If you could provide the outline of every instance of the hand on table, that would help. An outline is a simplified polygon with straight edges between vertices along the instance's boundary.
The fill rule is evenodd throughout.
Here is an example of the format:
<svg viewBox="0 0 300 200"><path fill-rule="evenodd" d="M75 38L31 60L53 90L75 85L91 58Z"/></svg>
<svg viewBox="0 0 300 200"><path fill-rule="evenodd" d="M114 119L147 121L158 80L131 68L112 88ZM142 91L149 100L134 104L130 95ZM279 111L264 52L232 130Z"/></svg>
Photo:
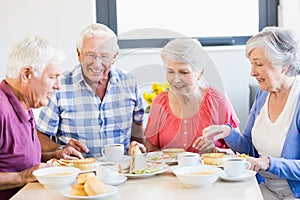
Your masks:
<svg viewBox="0 0 300 200"><path fill-rule="evenodd" d="M146 147L142 144L135 141L132 141L129 146L128 149L128 154L131 155L132 155L131 151L132 152L134 147L137 146L138 146L142 153L146 153Z"/></svg>
<svg viewBox="0 0 300 200"><path fill-rule="evenodd" d="M270 161L268 157L263 157L257 158L251 157L247 157L247 162L248 160L251 164L251 170L258 171L263 170L267 170L269 169Z"/></svg>
<svg viewBox="0 0 300 200"><path fill-rule="evenodd" d="M27 169L20 172L21 176L23 179L25 183L34 182L37 180L35 176L32 173L33 171L38 169L40 168L44 168L51 167L52 165L52 163L41 163L39 164Z"/></svg>
<svg viewBox="0 0 300 200"><path fill-rule="evenodd" d="M58 150L56 154L57 154L56 157L58 158L62 158L67 160L82 159L84 158L82 154L80 153L82 152L80 152L74 148L68 145L66 147L61 150Z"/></svg>

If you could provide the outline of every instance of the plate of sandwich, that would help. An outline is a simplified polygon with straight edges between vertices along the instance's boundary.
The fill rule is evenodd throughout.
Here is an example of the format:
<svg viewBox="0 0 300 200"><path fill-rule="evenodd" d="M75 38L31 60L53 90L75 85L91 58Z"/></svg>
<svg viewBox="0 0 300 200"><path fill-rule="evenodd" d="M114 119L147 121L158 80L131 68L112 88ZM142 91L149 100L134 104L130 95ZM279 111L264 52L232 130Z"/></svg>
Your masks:
<svg viewBox="0 0 300 200"><path fill-rule="evenodd" d="M163 162L158 161L156 162L150 161L152 162L147 161L147 154L143 154L137 146L133 149L131 153L132 160L130 164L129 172L127 173L122 173L129 178L144 178L153 176L157 174L163 173L169 170L169 166L167 165Z"/></svg>

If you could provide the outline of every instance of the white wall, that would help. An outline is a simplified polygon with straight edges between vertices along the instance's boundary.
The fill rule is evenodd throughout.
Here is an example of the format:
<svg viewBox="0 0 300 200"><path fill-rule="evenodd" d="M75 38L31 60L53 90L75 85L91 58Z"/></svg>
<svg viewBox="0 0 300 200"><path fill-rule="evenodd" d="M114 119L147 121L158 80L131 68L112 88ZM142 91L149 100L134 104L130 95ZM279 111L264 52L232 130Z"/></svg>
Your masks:
<svg viewBox="0 0 300 200"><path fill-rule="evenodd" d="M279 26L287 28L292 29L296 32L297 35L300 39L300 26L299 22L300 16L300 1L298 0L280 0L280 4L278 8L278 20Z"/></svg>
<svg viewBox="0 0 300 200"><path fill-rule="evenodd" d="M95 0L1 0L0 3L0 52L1 57L0 62L0 80L5 77L8 56L9 52L14 44L28 36L33 35L38 35L46 37L55 41L62 46L66 53L67 59L64 66L67 68L74 66L77 62L76 53L76 44L79 34L83 28L96 21Z"/></svg>

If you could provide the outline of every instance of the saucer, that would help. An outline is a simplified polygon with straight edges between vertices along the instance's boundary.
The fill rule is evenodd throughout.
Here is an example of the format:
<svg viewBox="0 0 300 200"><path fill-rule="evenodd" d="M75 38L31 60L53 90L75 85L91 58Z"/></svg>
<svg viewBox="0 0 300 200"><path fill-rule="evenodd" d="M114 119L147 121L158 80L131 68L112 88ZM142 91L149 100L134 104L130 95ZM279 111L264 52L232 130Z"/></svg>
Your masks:
<svg viewBox="0 0 300 200"><path fill-rule="evenodd" d="M219 175L221 176L219 176L222 180L227 181L236 182L241 181L245 181L256 175L256 172L251 170L246 170L245 174L243 176L237 177L231 177L227 176L225 172Z"/></svg>
<svg viewBox="0 0 300 200"><path fill-rule="evenodd" d="M115 179L111 180L104 181L103 180L104 184L111 185L115 186L120 184L126 181L127 179L127 177L123 175L118 175Z"/></svg>

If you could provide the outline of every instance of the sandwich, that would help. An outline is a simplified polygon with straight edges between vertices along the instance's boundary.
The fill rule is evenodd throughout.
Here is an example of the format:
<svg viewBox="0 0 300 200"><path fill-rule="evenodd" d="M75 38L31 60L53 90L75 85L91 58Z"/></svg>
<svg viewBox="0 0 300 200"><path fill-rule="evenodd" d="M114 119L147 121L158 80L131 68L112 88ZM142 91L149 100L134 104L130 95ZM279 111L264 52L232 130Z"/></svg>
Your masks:
<svg viewBox="0 0 300 200"><path fill-rule="evenodd" d="M131 147L131 162L129 170L129 173L132 174L141 172L145 167L146 165L146 159L141 151L138 146L139 145L135 145L132 149Z"/></svg>

